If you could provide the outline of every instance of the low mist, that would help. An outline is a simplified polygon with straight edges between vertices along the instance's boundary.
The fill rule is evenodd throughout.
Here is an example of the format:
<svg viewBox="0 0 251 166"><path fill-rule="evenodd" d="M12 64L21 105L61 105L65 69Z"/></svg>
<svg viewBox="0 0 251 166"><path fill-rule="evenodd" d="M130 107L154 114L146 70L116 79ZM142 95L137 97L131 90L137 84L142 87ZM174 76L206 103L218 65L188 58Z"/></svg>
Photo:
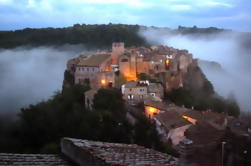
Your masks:
<svg viewBox="0 0 251 166"><path fill-rule="evenodd" d="M200 61L200 66L207 77L213 84L216 92L220 95L226 98L233 93L236 99L239 104L242 111L251 111L251 103L250 99L251 89L251 73L250 75L251 67L251 48L246 47L248 44L245 37L247 37L243 33L231 32L224 32L207 35L183 35L173 32L169 30L160 30L149 28L140 31L140 35L144 37L152 44L159 44L171 46L175 48L183 49L187 49L191 54L192 52L194 58L209 61L214 61L220 64L221 68L215 66L207 62Z"/></svg>
<svg viewBox="0 0 251 166"><path fill-rule="evenodd" d="M20 108L28 106L30 104L35 104L43 100L46 100L52 96L56 91L61 90L63 81L64 73L66 66L67 60L75 56L77 56L84 51L84 46L80 45L66 45L58 47L21 47L13 49L4 49L0 50L0 75L1 79L0 84L0 114L11 115L16 114L20 109Z"/></svg>

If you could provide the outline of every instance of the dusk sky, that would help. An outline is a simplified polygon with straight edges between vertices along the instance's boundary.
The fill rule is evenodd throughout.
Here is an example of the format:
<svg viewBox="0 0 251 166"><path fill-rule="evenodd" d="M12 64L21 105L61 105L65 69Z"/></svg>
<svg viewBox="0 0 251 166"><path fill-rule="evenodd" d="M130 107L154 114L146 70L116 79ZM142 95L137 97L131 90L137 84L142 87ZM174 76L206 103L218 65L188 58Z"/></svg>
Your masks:
<svg viewBox="0 0 251 166"><path fill-rule="evenodd" d="M29 27L33 28L48 27L63 27L70 26L77 23L82 24L103 24L112 23L135 24L151 26L157 26L175 28L180 25L185 26L191 26L195 25L199 27L208 27L213 26L221 28L233 29L240 31L251 31L251 0L0 0L0 30L9 30L20 29Z"/></svg>

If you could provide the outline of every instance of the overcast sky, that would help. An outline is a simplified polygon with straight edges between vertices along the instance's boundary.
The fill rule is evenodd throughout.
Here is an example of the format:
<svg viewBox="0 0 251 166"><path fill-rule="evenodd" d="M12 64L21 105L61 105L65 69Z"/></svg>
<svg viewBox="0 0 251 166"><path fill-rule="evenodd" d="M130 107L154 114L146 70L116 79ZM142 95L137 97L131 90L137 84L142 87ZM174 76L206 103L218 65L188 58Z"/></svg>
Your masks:
<svg viewBox="0 0 251 166"><path fill-rule="evenodd" d="M175 28L179 25L188 26L196 25L200 27L206 27L213 26L221 28L235 29L241 31L251 31L251 0L0 0L0 30L5 30L20 29L28 27L36 28L45 27L61 27L70 26L77 23L84 24L101 24L114 23L135 24L153 26L158 26Z"/></svg>

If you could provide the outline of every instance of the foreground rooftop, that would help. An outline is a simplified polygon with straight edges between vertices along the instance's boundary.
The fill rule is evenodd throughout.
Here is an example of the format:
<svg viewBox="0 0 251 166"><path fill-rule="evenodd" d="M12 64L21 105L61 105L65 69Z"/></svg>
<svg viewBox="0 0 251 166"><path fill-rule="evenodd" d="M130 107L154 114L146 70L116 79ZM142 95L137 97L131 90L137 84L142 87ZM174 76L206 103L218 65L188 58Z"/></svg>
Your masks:
<svg viewBox="0 0 251 166"><path fill-rule="evenodd" d="M23 166L27 165L32 166L68 166L69 164L59 156L58 155L46 154L16 154L4 153L0 153L0 166Z"/></svg>
<svg viewBox="0 0 251 166"><path fill-rule="evenodd" d="M108 143L91 141L78 139L68 138L63 138L61 142L61 148L63 153L74 161L77 161L77 164L82 165L98 165L121 166L177 166L177 162L178 162L177 158L171 156L167 154L161 153L157 151L133 144Z"/></svg>
<svg viewBox="0 0 251 166"><path fill-rule="evenodd" d="M67 166L71 165L90 166L178 166L178 159L167 154L163 153L134 144L109 143L69 138L62 138L61 143L61 150L64 155L44 154L20 154L0 153L0 166Z"/></svg>

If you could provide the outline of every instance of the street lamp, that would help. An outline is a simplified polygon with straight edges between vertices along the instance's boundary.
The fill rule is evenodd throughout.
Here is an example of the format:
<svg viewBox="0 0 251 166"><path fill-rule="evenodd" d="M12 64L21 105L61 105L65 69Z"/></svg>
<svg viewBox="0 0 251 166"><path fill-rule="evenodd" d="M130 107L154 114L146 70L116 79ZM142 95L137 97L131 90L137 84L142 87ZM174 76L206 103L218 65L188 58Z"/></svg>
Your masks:
<svg viewBox="0 0 251 166"><path fill-rule="evenodd" d="M222 143L222 166L224 166L224 147L226 143L224 140Z"/></svg>
<svg viewBox="0 0 251 166"><path fill-rule="evenodd" d="M244 160L245 166L247 165L247 159L248 151L246 150L243 151L244 156Z"/></svg>

